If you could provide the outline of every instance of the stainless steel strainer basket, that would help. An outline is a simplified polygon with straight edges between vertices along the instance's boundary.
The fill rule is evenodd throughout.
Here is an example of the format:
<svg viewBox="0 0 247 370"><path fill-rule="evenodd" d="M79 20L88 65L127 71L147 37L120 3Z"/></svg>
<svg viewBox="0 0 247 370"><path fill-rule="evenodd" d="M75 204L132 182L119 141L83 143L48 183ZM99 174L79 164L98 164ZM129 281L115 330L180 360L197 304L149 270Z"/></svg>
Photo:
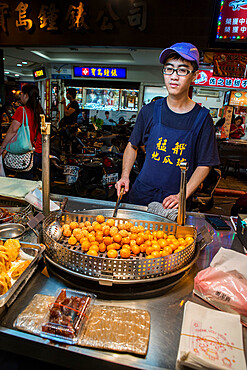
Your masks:
<svg viewBox="0 0 247 370"><path fill-rule="evenodd" d="M130 221L136 226L141 225L152 232L158 230L162 230L168 234L178 235L183 236L188 235L194 237L194 242L181 251L168 256L149 259L142 256L130 257L130 259L123 259L119 257L115 259L108 258L105 252L96 257L87 255L80 251L80 245L76 246L70 246L67 242L67 238L62 238L57 242L50 237L47 230L49 226L55 219L55 215L51 214L44 220L43 229L43 235L46 246L46 258L50 262L63 270L77 276L93 280L98 280L100 284L106 285L119 284L129 284L148 281L146 279L153 280L161 279L181 269L188 264L194 258L197 233L195 226L181 226L174 223L169 223L145 221L130 219L115 218L115 226ZM79 223L88 221L92 222L96 220L96 215L91 215L64 213L61 218L61 225L75 221Z"/></svg>

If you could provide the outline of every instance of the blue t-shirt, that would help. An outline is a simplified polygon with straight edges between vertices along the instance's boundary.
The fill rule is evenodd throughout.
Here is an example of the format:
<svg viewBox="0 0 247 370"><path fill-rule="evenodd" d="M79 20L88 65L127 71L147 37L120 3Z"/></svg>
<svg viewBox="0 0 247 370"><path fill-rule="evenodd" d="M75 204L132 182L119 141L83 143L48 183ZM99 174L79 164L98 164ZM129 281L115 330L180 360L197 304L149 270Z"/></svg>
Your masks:
<svg viewBox="0 0 247 370"><path fill-rule="evenodd" d="M203 124L197 139L196 148L196 156L194 159L194 169L198 166L216 166L220 164L213 121L209 113ZM176 129L190 130L201 108L197 103L192 110L186 113L178 113L174 112L168 107L166 98L165 97L162 107L162 114L161 123L166 126ZM155 102L151 102L143 107L140 112L129 140L131 144L138 147L146 144L149 136L149 133L153 125L153 111Z"/></svg>

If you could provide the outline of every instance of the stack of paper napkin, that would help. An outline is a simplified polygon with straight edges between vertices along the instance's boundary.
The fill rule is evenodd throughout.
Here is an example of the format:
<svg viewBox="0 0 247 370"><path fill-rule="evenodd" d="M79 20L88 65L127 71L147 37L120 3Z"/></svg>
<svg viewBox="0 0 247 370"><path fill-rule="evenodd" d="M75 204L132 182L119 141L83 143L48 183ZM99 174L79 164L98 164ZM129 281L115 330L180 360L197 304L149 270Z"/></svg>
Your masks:
<svg viewBox="0 0 247 370"><path fill-rule="evenodd" d="M240 316L238 315L217 311L213 309L209 309L188 301L185 305L184 314L177 360L176 369L183 369L183 365L196 369L226 369L245 370L246 366L243 346L242 329L240 321Z"/></svg>

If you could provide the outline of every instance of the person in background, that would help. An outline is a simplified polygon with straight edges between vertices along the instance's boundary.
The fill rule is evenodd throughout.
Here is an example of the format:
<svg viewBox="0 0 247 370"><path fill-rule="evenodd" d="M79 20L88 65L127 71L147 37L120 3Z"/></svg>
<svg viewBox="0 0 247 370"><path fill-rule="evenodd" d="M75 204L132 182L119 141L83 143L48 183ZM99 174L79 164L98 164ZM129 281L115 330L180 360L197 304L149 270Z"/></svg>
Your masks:
<svg viewBox="0 0 247 370"><path fill-rule="evenodd" d="M42 145L40 127L40 114L44 114L43 110L40 104L40 100L38 87L33 84L25 84L22 88L20 99L22 106L18 107L12 117L12 122L7 132L2 144L0 148L0 155L3 153L7 145L17 133L19 128L23 123L23 109L25 109L28 118L28 122L30 133L30 137L32 144L34 148L34 163L33 167L30 171L26 172L18 172L16 176L23 179L27 179L32 180L34 175L34 170L41 167L42 163Z"/></svg>
<svg viewBox="0 0 247 370"><path fill-rule="evenodd" d="M109 111L105 111L105 114L104 125L110 125L111 126L112 125L110 121L109 120Z"/></svg>
<svg viewBox="0 0 247 370"><path fill-rule="evenodd" d="M89 125L89 120L87 116L87 112L86 110L82 110L81 114L78 115L77 122L80 126L88 127Z"/></svg>
<svg viewBox="0 0 247 370"><path fill-rule="evenodd" d="M61 102L63 104L64 108L64 116L62 126L64 127L72 125L76 123L79 112L79 106L77 101L75 100L76 96L76 89L74 88L68 88L66 92L66 97L70 102L66 107L66 102L64 97Z"/></svg>
<svg viewBox="0 0 247 370"><path fill-rule="evenodd" d="M109 119L109 115L110 115L109 111L105 111L105 114L104 125L111 126L116 126L116 123L112 120Z"/></svg>
<svg viewBox="0 0 247 370"><path fill-rule="evenodd" d="M244 128L242 126L243 122L243 118L241 116L237 116L234 121L235 122L231 124L230 129L230 138L240 139L245 135Z"/></svg>
<svg viewBox="0 0 247 370"><path fill-rule="evenodd" d="M128 193L130 183L129 178L131 170L136 158L138 147L144 145L146 150L145 162L139 175L128 194L128 202L146 206L151 202L156 201L162 203L164 209L173 209L178 208L181 172L180 163L186 161L189 166L187 173L188 181L186 195L187 199L191 196L207 176L212 166L220 165L213 123L208 110L197 104L189 98L189 89L192 82L197 78L199 65L199 53L196 47L192 43L176 43L169 48L163 50L159 59L163 67L164 82L168 92L168 96L146 105L141 110L124 153L121 179L116 184L118 196L122 185ZM189 205L187 201L188 210Z"/></svg>

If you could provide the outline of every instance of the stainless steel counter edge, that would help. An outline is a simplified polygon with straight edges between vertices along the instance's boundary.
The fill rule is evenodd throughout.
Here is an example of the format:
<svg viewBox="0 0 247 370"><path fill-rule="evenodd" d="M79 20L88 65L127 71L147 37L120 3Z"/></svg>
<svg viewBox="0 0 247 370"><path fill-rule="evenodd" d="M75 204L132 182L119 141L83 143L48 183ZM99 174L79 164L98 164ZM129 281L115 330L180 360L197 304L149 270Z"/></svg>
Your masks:
<svg viewBox="0 0 247 370"><path fill-rule="evenodd" d="M235 233L232 229L228 231L216 232L205 220L203 214L189 213L187 219L187 223L195 225L199 230L203 225L214 234L213 243L207 246L200 254L199 258L188 274L174 286L160 295L151 298L139 299L133 297L127 300L113 299L97 299L95 303L145 309L151 313L151 327L149 347L146 358L139 357L128 354L117 353L52 343L35 335L24 333L13 329L13 323L17 316L27 305L35 293L54 295L58 288L66 287L66 282L54 275L47 278L42 274L40 269L35 273L30 282L23 290L16 300L2 315L0 319L0 349L9 351L62 366L66 366L73 369L93 369L97 367L107 369L148 369L152 370L165 369L175 369L175 365L183 316L183 304L189 300L212 309L212 307L192 293L194 278L197 272L209 266L210 262L221 246L231 248ZM74 197L69 197L67 208L69 212L75 211L80 212L86 209L109 208L114 208L115 203ZM123 204L122 208L146 211L147 207ZM244 346L247 351L247 328L243 328ZM62 201L63 195L52 195L53 200ZM80 290L87 291L87 284L83 282ZM231 226L229 219L225 220Z"/></svg>

